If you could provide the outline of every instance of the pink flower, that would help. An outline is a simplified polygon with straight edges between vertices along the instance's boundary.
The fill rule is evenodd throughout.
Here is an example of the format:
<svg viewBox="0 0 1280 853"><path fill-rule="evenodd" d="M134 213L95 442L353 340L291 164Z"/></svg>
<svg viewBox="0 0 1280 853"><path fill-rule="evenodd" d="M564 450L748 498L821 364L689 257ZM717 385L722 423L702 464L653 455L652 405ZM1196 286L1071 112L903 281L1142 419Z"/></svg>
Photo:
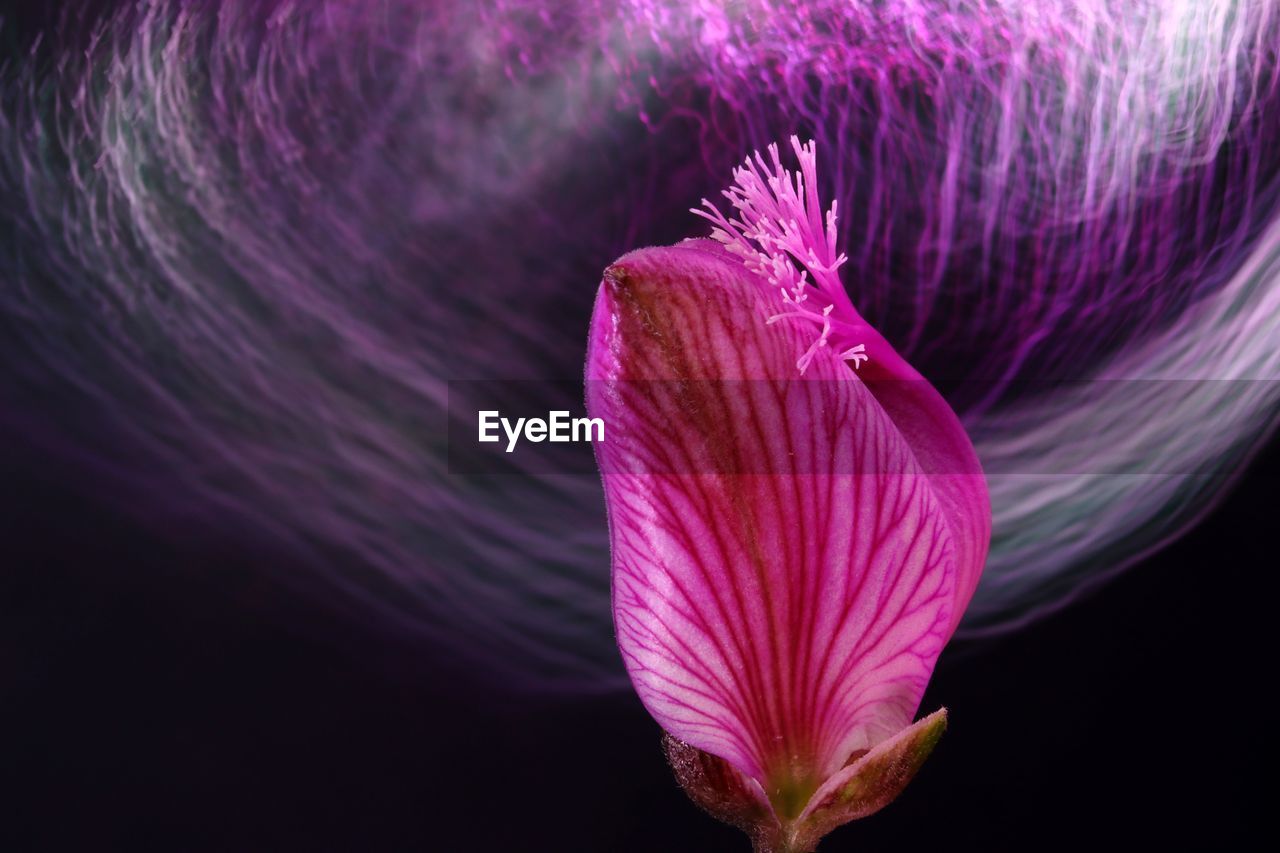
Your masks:
<svg viewBox="0 0 1280 853"><path fill-rule="evenodd" d="M818 208L814 147L792 139L800 173L783 170L776 146L739 169L727 196L737 215L730 220L705 203L714 238L631 252L606 269L593 316L586 372L588 411L607 424L608 440L597 446L610 518L614 617L619 647L640 699L667 733L667 752L682 786L707 811L748 831L760 851L809 851L831 828L878 810L903 790L945 728L945 709L912 723L938 655L952 634L977 583L990 537L987 489L971 444L949 405L857 313L839 280L835 212Z"/></svg>

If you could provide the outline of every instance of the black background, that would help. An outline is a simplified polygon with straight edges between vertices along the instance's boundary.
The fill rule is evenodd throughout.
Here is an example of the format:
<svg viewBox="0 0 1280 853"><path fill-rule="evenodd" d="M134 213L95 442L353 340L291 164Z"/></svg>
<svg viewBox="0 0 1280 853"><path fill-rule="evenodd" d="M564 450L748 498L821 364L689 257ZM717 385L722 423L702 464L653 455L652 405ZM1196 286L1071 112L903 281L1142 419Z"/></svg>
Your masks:
<svg viewBox="0 0 1280 853"><path fill-rule="evenodd" d="M18 430L0 432L0 850L743 851L746 838L700 813L675 786L658 747L659 731L632 695L557 700L510 695L435 661L431 649L338 613L270 580L308 569L228 530L197 524L169 530L122 511L120 495L79 468L58 462ZM1061 613L1003 639L947 650L921 710L949 707L952 727L908 793L882 813L832 834L822 850L1249 849L1274 843L1269 793L1250 781L1272 765L1273 587L1280 456L1273 446L1211 517L1187 537ZM21 4L34 21L43 4Z"/></svg>
<svg viewBox="0 0 1280 853"><path fill-rule="evenodd" d="M0 536L5 552L0 594L0 780L7 791L0 809L0 849L630 851L742 851L746 838L699 813L676 787L658 749L658 729L631 695L559 701L506 695L434 664L430 650L314 604L264 579L306 569L232 536L194 528L169 536L114 508L110 492L87 499L83 477L7 435L4 445ZM1193 533L1085 600L1012 636L946 651L923 707L949 706L952 726L908 793L884 812L833 834L822 850L1147 848L1158 849L1248 848L1246 833L1264 832L1263 791L1249 782L1269 765L1272 737L1265 698L1271 680L1274 618L1270 596L1279 465L1274 448L1263 455L1233 495Z"/></svg>

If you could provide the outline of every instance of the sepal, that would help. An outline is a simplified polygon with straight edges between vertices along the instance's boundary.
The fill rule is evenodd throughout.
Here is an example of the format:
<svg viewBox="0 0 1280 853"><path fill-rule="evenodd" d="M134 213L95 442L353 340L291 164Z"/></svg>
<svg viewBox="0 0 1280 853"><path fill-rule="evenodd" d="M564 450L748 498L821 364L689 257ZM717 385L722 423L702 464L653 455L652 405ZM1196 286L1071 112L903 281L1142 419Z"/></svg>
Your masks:
<svg viewBox="0 0 1280 853"><path fill-rule="evenodd" d="M779 820L759 783L717 756L702 751L668 735L664 735L664 750L680 785L697 805L719 820L739 828L750 836L755 853L811 853L823 837L843 824L874 814L899 796L934 749L947 726L947 713L944 707L855 758L821 786L795 821L785 824Z"/></svg>
<svg viewBox="0 0 1280 853"><path fill-rule="evenodd" d="M841 825L873 814L897 798L917 773L940 739L947 726L947 711L941 708L878 745L852 762L824 783L814 795L796 823L792 850L811 850L822 837Z"/></svg>

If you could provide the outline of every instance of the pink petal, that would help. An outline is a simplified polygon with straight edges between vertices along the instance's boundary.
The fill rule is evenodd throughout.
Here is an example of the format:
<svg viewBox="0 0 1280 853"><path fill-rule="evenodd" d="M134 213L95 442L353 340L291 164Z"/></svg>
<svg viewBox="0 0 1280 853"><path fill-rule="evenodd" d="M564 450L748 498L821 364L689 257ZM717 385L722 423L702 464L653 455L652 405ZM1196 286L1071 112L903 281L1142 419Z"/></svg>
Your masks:
<svg viewBox="0 0 1280 853"><path fill-rule="evenodd" d="M987 556L991 530L991 510L988 490L977 454L958 417L935 388L901 357L873 327L868 324L847 304L841 314L846 320L837 320L832 347L839 351L846 342L863 342L871 358L856 372L902 434L927 477L956 544L956 599L948 639L955 630L977 586Z"/></svg>
<svg viewBox="0 0 1280 853"><path fill-rule="evenodd" d="M812 343L810 331L762 319L780 310L781 300L731 255L700 240L629 253L606 272L593 317L587 368L589 413L606 421L608 440L597 446L610 518L616 631L627 669L645 706L673 737L722 759L759 783L783 820L795 819L822 782L840 770L854 750L869 750L910 724L938 654L958 619L986 545L979 511L961 506L972 489L971 449L955 418L924 382L899 382L903 375L880 336L866 336L884 403L829 347L820 348L804 376L796 375L795 358ZM941 458L962 442L958 459Z"/></svg>

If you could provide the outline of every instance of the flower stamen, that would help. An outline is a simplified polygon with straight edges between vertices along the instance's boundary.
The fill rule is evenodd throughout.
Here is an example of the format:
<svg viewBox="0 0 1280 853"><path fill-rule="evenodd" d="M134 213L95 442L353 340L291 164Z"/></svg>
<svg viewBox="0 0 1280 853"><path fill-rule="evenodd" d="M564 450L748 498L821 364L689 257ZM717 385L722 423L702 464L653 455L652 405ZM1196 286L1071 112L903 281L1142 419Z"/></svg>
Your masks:
<svg viewBox="0 0 1280 853"><path fill-rule="evenodd" d="M733 171L734 184L722 193L738 216L730 219L705 197L700 208L691 211L713 223L711 238L742 259L746 267L779 288L784 304L795 309L772 314L766 321L768 325L784 319L815 322L821 326L820 336L795 362L802 376L819 349L827 345L831 330L830 315L836 299L847 299L837 271L848 260L846 255L837 253L837 201L822 215L816 190L816 145L812 140L804 144L794 135L790 141L801 167L794 173L782 167L777 144L768 145L769 162L757 151ZM868 359L862 343L844 351L840 357L858 368ZM810 284L827 296L827 306L822 310L806 302Z"/></svg>

